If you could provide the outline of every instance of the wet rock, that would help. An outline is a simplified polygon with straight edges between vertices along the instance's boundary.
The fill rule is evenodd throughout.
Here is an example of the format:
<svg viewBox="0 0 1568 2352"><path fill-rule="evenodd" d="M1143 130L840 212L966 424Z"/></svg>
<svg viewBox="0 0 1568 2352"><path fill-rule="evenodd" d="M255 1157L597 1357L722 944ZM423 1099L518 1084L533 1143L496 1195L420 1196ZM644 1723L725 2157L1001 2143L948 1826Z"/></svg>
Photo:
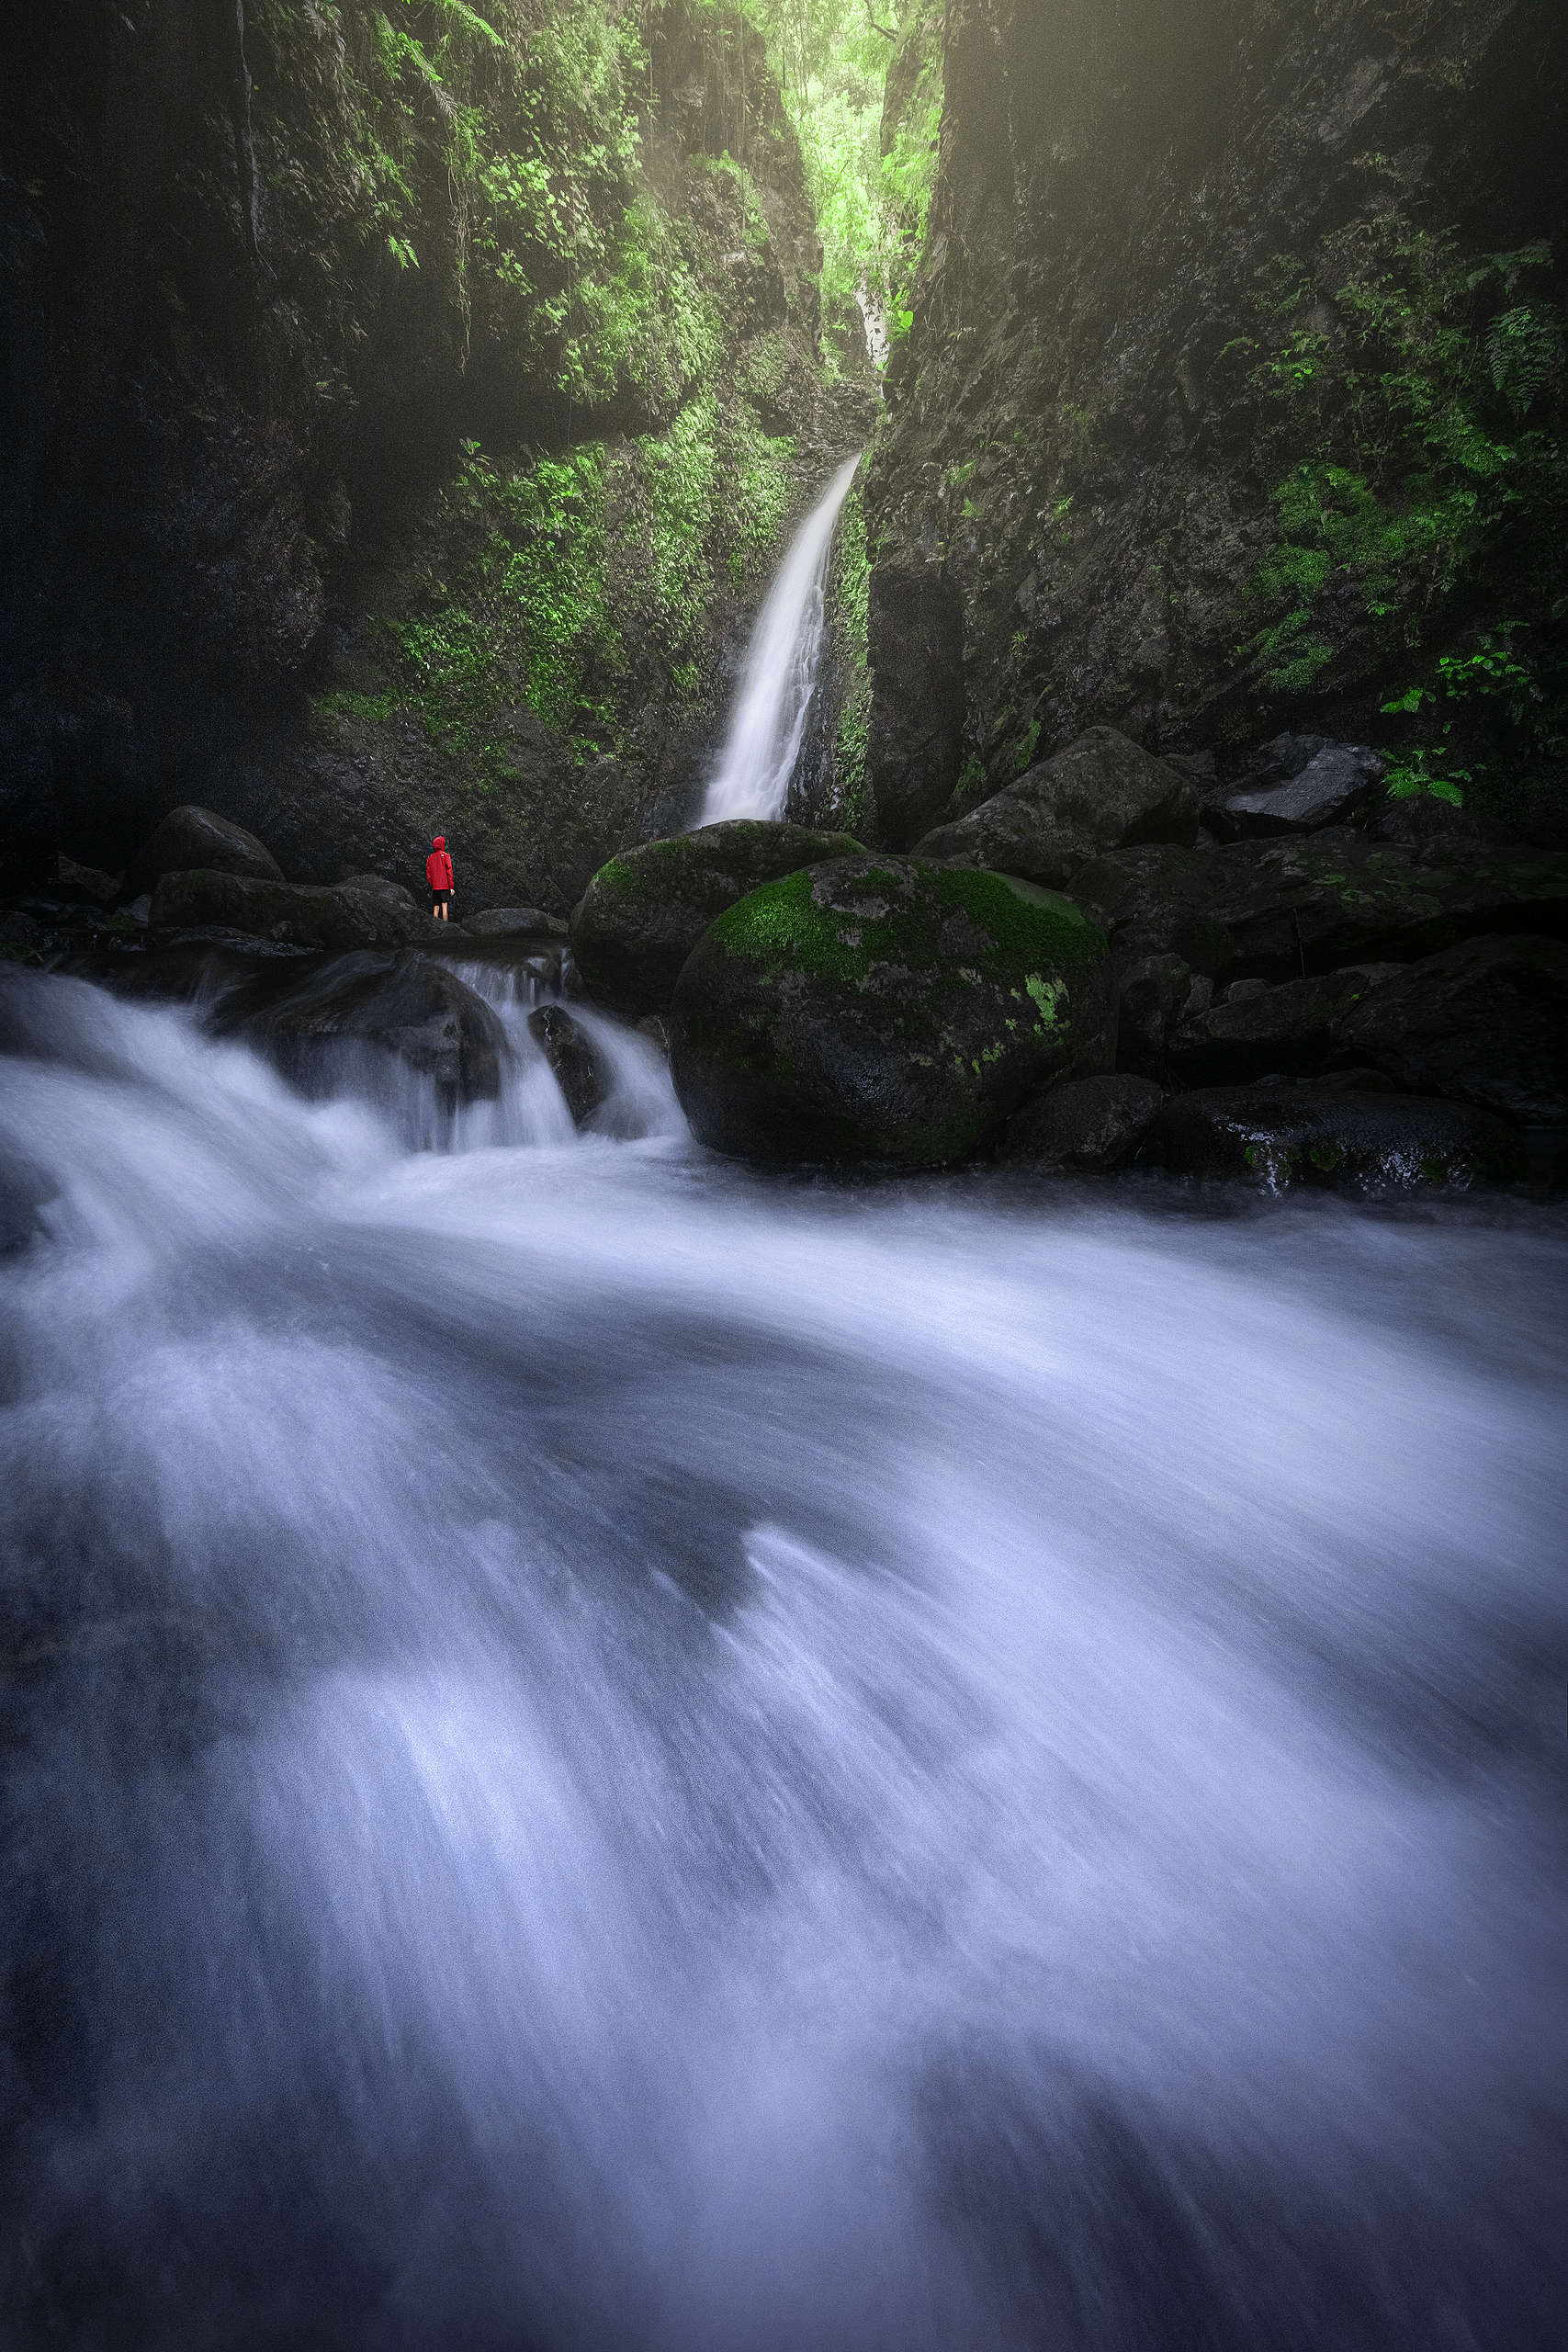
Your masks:
<svg viewBox="0 0 1568 2352"><path fill-rule="evenodd" d="M1568 931L1568 854L1498 851L1467 861L1429 862L1349 828L1334 828L1314 835L1235 842L1207 853L1156 843L1107 854L1079 866L1072 876L1072 894L1106 921L1119 958L1173 952L1215 979L1255 976L1284 981L1360 961L1414 958L1482 934L1518 931L1560 935Z"/></svg>
<svg viewBox="0 0 1568 2352"><path fill-rule="evenodd" d="M1344 1050L1334 1027L1340 1015L1358 1005L1404 967L1392 962L1348 966L1335 972L1271 987L1261 978L1244 979L1226 989L1222 999L1181 1023L1168 1040L1167 1060L1172 1074L1185 1086L1249 1083L1269 1074L1311 1075Z"/></svg>
<svg viewBox="0 0 1568 2352"><path fill-rule="evenodd" d="M482 910L465 917L461 929L476 937L524 935L566 935L569 926L565 921L536 907L501 907Z"/></svg>
<svg viewBox="0 0 1568 2352"><path fill-rule="evenodd" d="M289 1076L310 1084L322 1068L320 1048L333 1043L355 1043L398 1057L421 1075L434 1080L450 1103L496 1097L508 1049L503 1028L495 1012L444 965L422 955L400 956L359 949L331 959L291 985L275 971L255 976L220 1007L212 1023L219 1033L242 1035L267 1050Z"/></svg>
<svg viewBox="0 0 1568 2352"><path fill-rule="evenodd" d="M1420 863L1443 864L1516 845L1505 825L1429 793L1423 792L1384 801L1373 810L1366 829L1376 841L1410 851Z"/></svg>
<svg viewBox="0 0 1568 2352"><path fill-rule="evenodd" d="M1320 748L1289 781L1230 795L1217 810L1204 812L1215 831L1241 837L1311 831L1341 822L1370 801L1385 768L1381 757L1364 746L1328 743ZM1314 741L1310 739L1283 739L1293 741Z"/></svg>
<svg viewBox="0 0 1568 2352"><path fill-rule="evenodd" d="M101 909L111 907L121 894L123 878L84 865L62 854L57 862L56 887L64 898Z"/></svg>
<svg viewBox="0 0 1568 2352"><path fill-rule="evenodd" d="M576 1125L582 1127L610 1095L615 1079L608 1061L582 1024L560 1005L545 1005L535 1010L528 1017L527 1027L546 1056Z"/></svg>
<svg viewBox="0 0 1568 2352"><path fill-rule="evenodd" d="M1333 1025L1333 1042L1340 1055L1376 1066L1404 1089L1471 1102L1524 1125L1560 1125L1568 1123L1568 945L1552 939L1527 936L1478 939L1400 968L1371 993L1339 1009Z"/></svg>
<svg viewBox="0 0 1568 2352"><path fill-rule="evenodd" d="M0 915L0 945L28 949L36 947L43 933L42 927L35 916L22 910L12 910Z"/></svg>
<svg viewBox="0 0 1568 2352"><path fill-rule="evenodd" d="M1207 1007L1213 983L1196 975L1184 958L1174 954L1136 956L1117 965L1115 975L1119 1017L1119 1065L1150 1078L1162 1078L1168 1064L1168 1042L1174 1028L1188 1011Z"/></svg>
<svg viewBox="0 0 1568 2352"><path fill-rule="evenodd" d="M1197 1091L1168 1100L1149 1133L1149 1149L1173 1170L1204 1177L1239 1178L1273 1191L1295 1182L1407 1188L1512 1179L1523 1171L1523 1154L1512 1128L1483 1111L1457 1102L1325 1087L1283 1085Z"/></svg>
<svg viewBox="0 0 1568 2352"><path fill-rule="evenodd" d="M797 872L745 898L712 924L681 973L671 1017L671 1060L676 1091L698 1139L728 1153L774 1160L880 1160L927 1166L963 1159L988 1145L1033 1084L1102 1049L1104 934L1072 901L1019 880L898 858L862 856Z"/></svg>
<svg viewBox="0 0 1568 2352"><path fill-rule="evenodd" d="M1141 1076L1106 1075L1056 1084L1033 1094L1008 1125L997 1157L1005 1165L1047 1170L1107 1171L1122 1163L1140 1144L1166 1101L1165 1089Z"/></svg>
<svg viewBox="0 0 1568 2352"><path fill-rule="evenodd" d="M800 869L857 852L861 845L843 834L819 832L791 824L737 819L625 852L597 872L570 919L570 944L586 992L595 1001L633 1017L667 1011L682 966L714 919L756 888Z"/></svg>
<svg viewBox="0 0 1568 2352"><path fill-rule="evenodd" d="M282 883L283 871L263 842L243 828L210 810L193 804L178 807L165 816L133 863L126 879L132 887L151 885L163 876L185 870L198 870Z"/></svg>
<svg viewBox="0 0 1568 2352"><path fill-rule="evenodd" d="M208 870L183 870L161 876L152 903L152 927L164 933L207 928L251 934L276 943L327 949L398 946L421 939L431 926L408 892L376 876L363 876L333 886L295 885Z"/></svg>
<svg viewBox="0 0 1568 2352"><path fill-rule="evenodd" d="M1018 875L1048 887L1062 888L1079 864L1103 851L1150 842L1192 842L1198 827L1201 794L1191 776L1152 756L1113 729L1100 726L1021 776L966 816L930 832L918 844L916 855Z"/></svg>

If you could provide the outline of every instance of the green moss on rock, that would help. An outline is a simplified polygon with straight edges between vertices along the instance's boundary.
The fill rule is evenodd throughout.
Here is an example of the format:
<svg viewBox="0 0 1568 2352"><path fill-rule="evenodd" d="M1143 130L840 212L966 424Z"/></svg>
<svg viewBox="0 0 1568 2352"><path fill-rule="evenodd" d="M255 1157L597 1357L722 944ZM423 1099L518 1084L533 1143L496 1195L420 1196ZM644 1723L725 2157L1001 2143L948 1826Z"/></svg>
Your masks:
<svg viewBox="0 0 1568 2352"><path fill-rule="evenodd" d="M681 974L673 1004L672 1066L683 1105L698 1136L723 1150L766 1159L874 1159L919 1165L963 1159L984 1148L1034 1082L1074 1065L1078 1049L1098 1039L1105 935L1072 901L990 874L867 856L825 864L753 891L713 922Z"/></svg>

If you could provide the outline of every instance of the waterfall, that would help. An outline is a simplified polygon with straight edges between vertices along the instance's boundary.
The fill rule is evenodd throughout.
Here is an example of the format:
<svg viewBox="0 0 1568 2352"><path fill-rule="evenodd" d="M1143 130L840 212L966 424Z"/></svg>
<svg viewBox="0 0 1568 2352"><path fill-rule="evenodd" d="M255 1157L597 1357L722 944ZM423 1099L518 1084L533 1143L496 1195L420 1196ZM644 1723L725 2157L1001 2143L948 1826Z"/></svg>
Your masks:
<svg viewBox="0 0 1568 2352"><path fill-rule="evenodd" d="M724 747L706 795L701 824L736 818L775 820L783 816L816 687L825 620L825 578L834 526L859 463L858 454L838 469L826 492L797 533L768 594L748 647L738 700Z"/></svg>

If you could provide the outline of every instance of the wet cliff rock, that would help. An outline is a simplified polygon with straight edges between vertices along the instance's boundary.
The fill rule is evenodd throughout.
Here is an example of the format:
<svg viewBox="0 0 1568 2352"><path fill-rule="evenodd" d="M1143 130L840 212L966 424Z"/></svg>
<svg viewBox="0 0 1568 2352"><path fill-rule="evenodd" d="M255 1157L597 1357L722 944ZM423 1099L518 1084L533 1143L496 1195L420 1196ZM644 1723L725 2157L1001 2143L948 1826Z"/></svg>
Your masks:
<svg viewBox="0 0 1568 2352"><path fill-rule="evenodd" d="M0 384L0 848L15 887L52 873L57 851L118 870L168 808L197 801L265 835L290 879L326 884L368 867L408 879L436 826L459 840L468 895L567 909L610 851L680 822L726 689L725 663L785 528L857 419L825 408L817 346L816 236L797 153L758 33L736 10L661 0L632 16L603 0L491 0L480 9L345 0L125 0L122 6L26 11L6 53L10 98L0 131L0 311L9 362Z"/></svg>
<svg viewBox="0 0 1568 2352"><path fill-rule="evenodd" d="M1112 11L1049 0L949 0L940 172L909 335L888 367L888 413L868 469L872 784L894 840L963 813L1093 722L1115 726L1156 752L1217 750L1222 778L1275 728L1309 726L1377 748L1417 783L1442 778L1540 832L1562 827L1568 680L1561 628L1565 570L1564 266L1568 266L1568 16L1550 0L1324 1L1309 9L1280 0L1135 0Z"/></svg>

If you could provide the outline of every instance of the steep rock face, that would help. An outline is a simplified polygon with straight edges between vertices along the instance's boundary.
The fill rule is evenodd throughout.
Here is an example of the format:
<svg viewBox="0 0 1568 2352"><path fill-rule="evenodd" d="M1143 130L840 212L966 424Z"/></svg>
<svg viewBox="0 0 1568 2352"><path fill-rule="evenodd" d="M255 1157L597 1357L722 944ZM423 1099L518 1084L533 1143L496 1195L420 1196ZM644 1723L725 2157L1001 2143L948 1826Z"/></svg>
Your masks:
<svg viewBox="0 0 1568 2352"><path fill-rule="evenodd" d="M661 0L634 17L605 0L488 0L480 9L348 0L126 0L123 7L27 11L6 60L17 101L0 131L0 304L10 362L0 383L0 519L8 553L0 614L0 853L23 878L48 871L57 849L119 865L169 807L196 800L261 831L292 877L324 883L369 866L408 879L434 825L457 838L469 895L568 906L605 854L671 824L721 707L731 646L787 526L856 424L824 411L817 352L816 239L796 150L756 30L736 10Z"/></svg>
<svg viewBox="0 0 1568 2352"><path fill-rule="evenodd" d="M1280 724L1325 719L1330 732L1388 746L1427 776L1461 744L1472 772L1494 763L1494 797L1550 795L1568 684L1553 609L1563 592L1562 224L1568 214L1568 16L1550 0L1134 1L1112 11L1063 0L948 0L941 166L910 335L888 368L888 413L865 477L871 542L871 778L891 838L911 838L909 814L960 813L1093 721L1115 725L1154 750L1218 748L1222 763ZM1514 704L1494 691L1498 659L1517 662ZM1429 698L1391 718L1379 706L1419 684Z"/></svg>

